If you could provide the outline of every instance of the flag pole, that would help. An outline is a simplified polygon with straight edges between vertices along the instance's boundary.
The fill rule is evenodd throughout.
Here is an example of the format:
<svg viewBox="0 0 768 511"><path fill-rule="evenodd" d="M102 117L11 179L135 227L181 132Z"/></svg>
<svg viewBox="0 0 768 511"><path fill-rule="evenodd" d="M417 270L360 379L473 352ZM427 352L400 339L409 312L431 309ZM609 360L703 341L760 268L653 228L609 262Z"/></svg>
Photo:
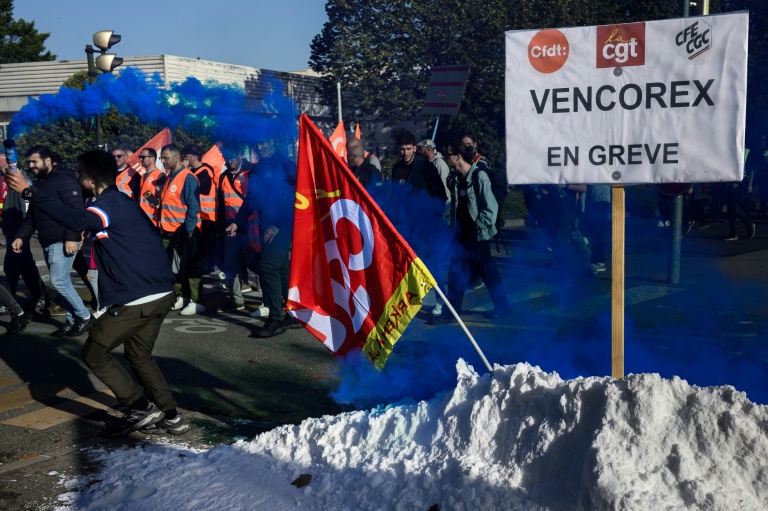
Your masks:
<svg viewBox="0 0 768 511"><path fill-rule="evenodd" d="M432 138L433 142L434 142L440 119L440 115L437 115L435 126L433 131Z"/></svg>
<svg viewBox="0 0 768 511"><path fill-rule="evenodd" d="M487 359L479 346L463 322L438 285L435 285L434 289L449 309L476 350L489 372L492 374L493 370Z"/></svg>

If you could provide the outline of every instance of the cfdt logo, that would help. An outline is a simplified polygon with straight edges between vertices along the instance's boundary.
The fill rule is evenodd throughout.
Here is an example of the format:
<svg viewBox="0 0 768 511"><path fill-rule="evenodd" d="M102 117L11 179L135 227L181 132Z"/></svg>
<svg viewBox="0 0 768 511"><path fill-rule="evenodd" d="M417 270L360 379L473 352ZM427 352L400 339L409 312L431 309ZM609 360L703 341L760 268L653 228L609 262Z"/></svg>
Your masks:
<svg viewBox="0 0 768 511"><path fill-rule="evenodd" d="M558 71L566 63L570 50L568 40L564 34L558 30L554 29L550 29L540 31L534 35L529 44L528 49L528 57L531 64L536 70L542 73L552 73Z"/></svg>
<svg viewBox="0 0 768 511"><path fill-rule="evenodd" d="M678 47L684 48L688 59L692 60L711 48L712 46L712 27L702 20L697 20L682 31L677 34L675 41Z"/></svg>
<svg viewBox="0 0 768 511"><path fill-rule="evenodd" d="M597 26L596 68L639 66L645 65L645 22L605 26Z"/></svg>

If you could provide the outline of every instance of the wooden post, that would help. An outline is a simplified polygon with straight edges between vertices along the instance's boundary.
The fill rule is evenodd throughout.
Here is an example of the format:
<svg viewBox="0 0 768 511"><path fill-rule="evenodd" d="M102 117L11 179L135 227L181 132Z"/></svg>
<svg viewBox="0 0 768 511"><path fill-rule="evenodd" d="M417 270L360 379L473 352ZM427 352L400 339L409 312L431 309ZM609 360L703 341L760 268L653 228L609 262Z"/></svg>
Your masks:
<svg viewBox="0 0 768 511"><path fill-rule="evenodd" d="M612 330L612 361L611 366L613 378L620 379L624 377L624 280L625 270L624 266L625 256L625 187L616 185L612 190Z"/></svg>

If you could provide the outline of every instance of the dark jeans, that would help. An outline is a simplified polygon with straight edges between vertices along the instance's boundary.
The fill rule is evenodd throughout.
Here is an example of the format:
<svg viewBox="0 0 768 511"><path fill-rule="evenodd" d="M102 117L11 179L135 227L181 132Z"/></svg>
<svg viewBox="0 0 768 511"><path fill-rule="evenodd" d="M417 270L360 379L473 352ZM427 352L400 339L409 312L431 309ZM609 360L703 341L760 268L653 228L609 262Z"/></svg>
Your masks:
<svg viewBox="0 0 768 511"><path fill-rule="evenodd" d="M15 238L6 237L6 251L4 259L4 270L11 295L16 296L19 278L23 278L26 286L31 296L33 305L39 298L44 296L45 288L31 251L30 243L23 243L21 253L16 253L10 248L11 244Z"/></svg>
<svg viewBox="0 0 768 511"><path fill-rule="evenodd" d="M97 377L112 391L120 402L128 406L145 394L164 412L177 407L167 383L155 360L151 355L164 319L174 304L174 293L170 292L160 299L145 304L129 306L113 306L100 316L92 328L82 351L82 359L93 373ZM111 351L121 345L124 345L124 355L139 383L137 383L125 367L112 356Z"/></svg>
<svg viewBox="0 0 768 511"><path fill-rule="evenodd" d="M284 303L288 297L288 284L290 265L289 255L292 238L292 232L286 229L280 231L270 243L265 243L262 238L262 250L256 264L257 271L261 286L264 306L269 307L269 317L277 319L282 319L284 315Z"/></svg>
<svg viewBox="0 0 768 511"><path fill-rule="evenodd" d="M455 242L455 253L449 266L448 289L447 297L457 312L461 311L465 290L474 279L479 276L485 284L491 296L495 309L499 311L510 308L508 303L499 272L491 256L490 245L490 240L463 242Z"/></svg>
<svg viewBox="0 0 768 511"><path fill-rule="evenodd" d="M744 195L742 191L742 185L734 186L728 183L726 198L727 217L729 226L729 235L736 235L736 222L737 218L742 220L749 234L755 226L744 211L741 205L741 201Z"/></svg>

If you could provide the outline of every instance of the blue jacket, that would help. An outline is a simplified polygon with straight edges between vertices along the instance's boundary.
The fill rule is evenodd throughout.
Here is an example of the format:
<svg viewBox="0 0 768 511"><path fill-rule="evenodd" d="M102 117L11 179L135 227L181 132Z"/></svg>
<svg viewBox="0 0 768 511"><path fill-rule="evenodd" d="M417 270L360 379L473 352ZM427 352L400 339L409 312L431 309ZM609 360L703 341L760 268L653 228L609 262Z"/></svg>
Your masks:
<svg viewBox="0 0 768 511"><path fill-rule="evenodd" d="M98 280L100 301L107 305L122 305L146 296L172 291L173 276L160 234L140 207L138 203L119 191L115 186L110 186L102 192L86 210L69 207L46 193L37 191L30 201L34 207L68 228L77 231L88 230L93 233L93 244L99 276Z"/></svg>

